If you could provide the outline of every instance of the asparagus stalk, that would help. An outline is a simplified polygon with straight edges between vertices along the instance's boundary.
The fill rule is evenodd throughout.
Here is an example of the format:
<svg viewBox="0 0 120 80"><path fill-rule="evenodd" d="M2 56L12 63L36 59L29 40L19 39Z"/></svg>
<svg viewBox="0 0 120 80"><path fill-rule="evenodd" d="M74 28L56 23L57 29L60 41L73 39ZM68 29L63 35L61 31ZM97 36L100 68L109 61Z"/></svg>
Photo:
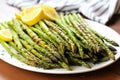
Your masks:
<svg viewBox="0 0 120 80"><path fill-rule="evenodd" d="M83 39L87 40L82 42L88 42L83 44L88 44L89 48L93 48L94 46L94 45L91 40L88 36L84 31L83 29L79 28L75 20L69 15L69 19L73 25L73 26L78 32L82 34L83 38L84 39L80 38L83 40ZM73 20L74 20L74 21L73 22ZM81 27L81 26L80 25L80 27Z"/></svg>
<svg viewBox="0 0 120 80"><path fill-rule="evenodd" d="M92 33L86 26L85 24L84 26L84 22L79 22L78 20L78 25L80 25L80 27L79 28L83 30L85 32L89 38L93 43L94 44L95 44L93 48L95 54L96 53L100 51L98 50L102 50L102 48L100 44L95 40L97 39L93 39L96 37L92 37L95 35L93 34ZM73 17L77 22L77 17L74 13L73 16Z"/></svg>
<svg viewBox="0 0 120 80"><path fill-rule="evenodd" d="M84 19L82 19L82 18L78 13L77 15L73 14L79 18L78 20L80 20L78 21L85 23L83 24L87 26L86 27L90 29L91 31L92 32L98 36L99 38L103 39L111 44L115 46L119 46L119 44L114 41L107 38L98 33L92 29L91 29L87 23L86 24Z"/></svg>
<svg viewBox="0 0 120 80"><path fill-rule="evenodd" d="M92 61L96 62L97 60L93 53L92 49L91 48L88 44L88 40L84 38L85 34L87 38L88 38L86 33L85 33L81 30L82 31L79 30L77 25L76 25L74 21L75 21L70 15L68 16L66 16L66 22L68 22L68 25L72 28L74 28L71 30L75 29L77 30L74 30L75 34L77 33L77 38L78 36L80 40L80 44L83 48L85 52L84 52L86 55L85 54L86 58L87 58L91 57ZM84 34L84 36L80 35L80 33ZM72 23L70 26L69 23ZM64 22L65 24L65 21ZM77 31L78 31L79 32L77 32ZM89 39L89 41L90 41L90 40ZM86 50L88 51L85 51ZM88 56L89 56L90 57L88 57Z"/></svg>
<svg viewBox="0 0 120 80"><path fill-rule="evenodd" d="M60 68L60 65L56 64L56 63L53 63L51 61L48 61L48 59L45 59L45 60L39 59L38 57L33 56L33 58L29 61L36 62L36 65L37 67L41 67L45 69ZM11 42L9 42L10 45L14 46L14 48L20 52L25 54L25 53L30 53L30 55L29 56L26 56L29 59L28 57L30 57L33 54L24 49L24 50L23 49L18 49L15 45L15 44ZM32 66L35 66L35 65L32 65ZM34 59L36 59L34 60ZM33 51L32 51L33 52ZM37 62L36 61L37 61Z"/></svg>
<svg viewBox="0 0 120 80"><path fill-rule="evenodd" d="M41 21L39 22L40 26L45 33L49 36L51 37L51 39L58 43L58 44L62 42L55 36L55 35L51 33L49 29L45 24L45 23Z"/></svg>
<svg viewBox="0 0 120 80"><path fill-rule="evenodd" d="M27 51L26 49L22 48L22 46L21 43L20 43L17 35L15 35L15 31L13 35L15 36L15 39L14 42L16 42L17 48L13 42L9 42L10 45L14 46L15 49L22 53L22 55L31 61L36 62L36 65L39 67L40 66L46 69L51 69L51 68L59 68L60 66L58 64L55 63L53 64L52 61L49 58L47 58L38 53L37 51L31 48L31 46L28 46L26 43L25 46L28 46L27 49L29 48L31 48L31 49L29 49L30 50L30 52ZM33 56L36 55L37 57ZM33 53L34 55L32 55L32 53ZM30 52L32 52L31 54ZM24 42L25 43L25 42ZM18 47L19 46L19 47ZM21 46L21 47L20 46Z"/></svg>
<svg viewBox="0 0 120 80"><path fill-rule="evenodd" d="M11 30L13 37L13 39L17 46L18 48L16 49L20 51L19 52L23 55L22 56L27 59L36 63L38 63L38 62L34 57L33 55L32 55L24 49L23 50L22 46L19 41L17 34L14 34L16 33L12 30ZM2 29L9 28L9 26L7 24L3 23L2 22L2 26L5 26L3 27L2 28ZM10 45L11 43L13 47L13 42L9 42ZM15 46L14 44L14 48L17 48Z"/></svg>
<svg viewBox="0 0 120 80"><path fill-rule="evenodd" d="M86 27L87 32L88 30L92 36L93 37L94 37L96 41L102 45L107 53L111 59L115 60L115 57L113 53L105 43L93 33L87 28ZM79 14L78 16L83 23L83 20ZM83 25L84 29L86 25L87 26L84 22L83 24L84 26Z"/></svg>
<svg viewBox="0 0 120 80"><path fill-rule="evenodd" d="M78 51L82 59L83 57L84 59L84 54L82 48L79 43L79 42L75 37L71 31L71 30L67 28L67 25L65 25L59 20L56 21L56 22L59 26L60 27L65 30L68 34L69 38L75 43L78 48ZM63 15L60 16L63 17Z"/></svg>
<svg viewBox="0 0 120 80"><path fill-rule="evenodd" d="M55 41L55 43L56 41L58 45L57 46L59 53L64 54L64 50L66 49L64 49L66 45L65 46L64 40L61 39L61 40L56 36L60 36L59 35L55 35L52 33L51 32L48 27L45 23L41 21L40 23L39 21L39 23L43 30L47 35L51 37L51 39Z"/></svg>
<svg viewBox="0 0 120 80"><path fill-rule="evenodd" d="M109 39L105 37L93 30L89 28L91 32L92 32L97 36L103 40L104 40L109 43L113 45L114 46L119 46L119 44L114 41Z"/></svg>
<svg viewBox="0 0 120 80"><path fill-rule="evenodd" d="M51 38L51 37L44 32L43 31L40 27L40 25L36 24L34 29L34 27L31 27L31 28L34 32L38 34L38 36L44 40L49 46L53 48L57 51L60 51L56 48L58 48L58 44L52 39Z"/></svg>
<svg viewBox="0 0 120 80"><path fill-rule="evenodd" d="M24 31L20 28L21 26L18 22L14 20L14 25L12 25L9 23L11 28L12 28L18 33L21 38L27 41L27 43L28 43L32 46L38 51L41 53L42 53L42 55L50 57L51 60L56 61L57 61L56 57L54 56L49 52L45 49L37 45L25 32L22 32Z"/></svg>
<svg viewBox="0 0 120 80"><path fill-rule="evenodd" d="M65 45L66 45L66 46L69 51L68 47L69 49L69 45L65 44L68 43L66 42L61 38L62 37L58 35L55 31L51 30L51 32L57 36L60 40L63 40ZM60 53L63 59L67 64L68 62L68 61L66 57L65 56L65 51L64 53L65 49L64 50L63 48L62 53ZM60 47L62 47L61 45Z"/></svg>
<svg viewBox="0 0 120 80"><path fill-rule="evenodd" d="M0 24L0 29L5 29L5 27Z"/></svg>
<svg viewBox="0 0 120 80"><path fill-rule="evenodd" d="M14 43L13 42L9 42L12 46L14 46L15 49L18 50L18 52L21 52L22 55L26 58L30 60L34 60L35 62L38 62L38 61L36 61L36 59L34 55L31 54L30 52L27 51L26 49L23 48L22 44L21 44L17 34L13 30L11 30L13 36L13 41L14 41ZM14 44L15 43L15 44Z"/></svg>
<svg viewBox="0 0 120 80"><path fill-rule="evenodd" d="M59 53L57 52L52 48L49 47L51 46L49 46L41 39L29 28L27 26L20 22L20 24L22 24L23 31L24 29L34 41L39 45L49 51L55 56L59 59L61 60L61 57Z"/></svg>
<svg viewBox="0 0 120 80"><path fill-rule="evenodd" d="M37 64L35 65L40 64L39 61L39 59L34 56L34 55L24 48L19 49L14 42L9 42L9 46L10 44L15 50L19 52L19 54L22 54L20 55L24 57L24 58L34 62L35 63Z"/></svg>
<svg viewBox="0 0 120 80"><path fill-rule="evenodd" d="M30 61L22 56L20 55L18 55L20 54L15 52L11 49L13 48L5 42L1 40L0 41L0 42L4 48L8 51L8 53L20 61L32 66L37 66L35 62L34 61Z"/></svg>
<svg viewBox="0 0 120 80"><path fill-rule="evenodd" d="M64 17L66 24L68 24L69 25L71 29L74 33L76 36L77 37L79 38L81 46L84 48L89 50L89 53L88 53L91 58L92 56L92 50L88 44L89 44L88 41L83 37L85 36L82 36L80 32L73 27L74 25L73 26L68 16L67 15Z"/></svg>
<svg viewBox="0 0 120 80"><path fill-rule="evenodd" d="M24 56L19 55L21 54L17 52L17 53L12 50L12 46L11 46L7 43L1 40L0 41L3 46L8 52L9 53L16 58L22 62L23 62L30 65L35 66L37 66L35 61L37 61L33 58L34 57L29 54L23 53L22 55ZM1 26L0 24L0 28L3 29L9 28L10 27L6 24L4 23L3 22ZM16 34L15 36L12 37L15 38L16 38ZM13 31L10 32L15 33ZM11 43L13 42L8 42ZM14 35L14 34L13 33L13 35ZM20 49L20 48L19 47L19 49ZM29 57L28 58L28 56L29 56Z"/></svg>
<svg viewBox="0 0 120 80"><path fill-rule="evenodd" d="M22 40L20 40L26 49L31 52L40 59L47 62L52 62L50 59L42 55L36 51L33 47L28 44L27 43L27 42L21 39Z"/></svg>
<svg viewBox="0 0 120 80"><path fill-rule="evenodd" d="M7 22L1 23L2 26L4 26L4 28L9 28L9 25L8 27Z"/></svg>
<svg viewBox="0 0 120 80"><path fill-rule="evenodd" d="M41 52L44 56L47 56L52 60L59 63L63 68L66 67L61 64L62 63L63 63L67 65L67 64L56 59L56 57L54 56L46 50L47 49L42 48L33 42L29 36L23 32L21 28L20 29L20 24L18 24L15 20L14 22L14 26L10 26L15 30L18 31L19 28L20 32L17 33L19 34L21 38L25 40L37 50ZM33 43L30 43L31 41ZM26 38L27 36L27 40ZM28 42L29 40L30 42ZM16 28L16 26L17 26L17 27ZM22 35L21 36L21 34L22 34ZM24 35L23 36L23 34L24 34Z"/></svg>
<svg viewBox="0 0 120 80"><path fill-rule="evenodd" d="M71 55L71 52L66 52L67 58L68 56L68 61L70 65L74 65L81 66L81 65L87 67L87 68L91 68L91 67L86 61L85 63L86 60L79 58L77 58Z"/></svg>
<svg viewBox="0 0 120 80"><path fill-rule="evenodd" d="M50 21L46 20L44 20L47 25L52 29L58 33L58 34L62 36L62 37L66 42L67 43L71 46L72 51L74 54L75 49L75 45L73 41L70 39L69 38L63 31L60 27L59 29L59 26L56 24Z"/></svg>
<svg viewBox="0 0 120 80"><path fill-rule="evenodd" d="M38 28L30 27L30 29L34 31L40 38L48 44L51 44L55 46L56 48L57 46L57 44L47 35L39 29ZM35 24L35 26L36 26L36 25Z"/></svg>

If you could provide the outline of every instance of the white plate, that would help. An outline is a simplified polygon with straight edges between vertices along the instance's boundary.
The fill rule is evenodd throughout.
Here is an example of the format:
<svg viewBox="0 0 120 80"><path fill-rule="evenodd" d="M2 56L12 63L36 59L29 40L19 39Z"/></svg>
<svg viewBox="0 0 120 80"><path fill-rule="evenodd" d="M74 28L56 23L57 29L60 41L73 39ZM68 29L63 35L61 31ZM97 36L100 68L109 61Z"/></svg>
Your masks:
<svg viewBox="0 0 120 80"><path fill-rule="evenodd" d="M63 69L57 69L45 70L41 68L38 68L30 66L25 64L10 56L4 48L0 45L0 59L1 59L6 62L17 67L27 70L37 72L43 73L58 74L70 74L81 73L93 71L99 69L100 69L109 65L113 63L120 58L120 47L116 47L117 51L117 54L115 56L116 60L115 61L111 60L97 64L93 65L91 69L86 68L81 66L72 66L72 69L74 70L70 71ZM101 34L105 36L110 39L114 40L115 41L120 45L120 35L110 28L104 25L88 20L87 19L88 24L95 30Z"/></svg>

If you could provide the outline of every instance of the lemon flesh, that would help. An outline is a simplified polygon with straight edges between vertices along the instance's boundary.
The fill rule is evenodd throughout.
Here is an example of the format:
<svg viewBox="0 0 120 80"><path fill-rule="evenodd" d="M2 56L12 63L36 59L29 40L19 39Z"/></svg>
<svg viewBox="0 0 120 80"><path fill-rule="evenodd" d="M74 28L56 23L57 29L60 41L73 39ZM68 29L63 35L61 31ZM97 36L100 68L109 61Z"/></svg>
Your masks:
<svg viewBox="0 0 120 80"><path fill-rule="evenodd" d="M34 25L35 24L42 19L42 9L40 8L36 8L34 9L30 11L28 11L30 12L23 15L25 16L22 16L21 20L24 21L22 22L28 25Z"/></svg>
<svg viewBox="0 0 120 80"><path fill-rule="evenodd" d="M57 11L55 10L56 9L50 6L44 5L40 5L40 6L43 10L43 18L45 19L52 20L56 20L58 17Z"/></svg>
<svg viewBox="0 0 120 80"><path fill-rule="evenodd" d="M12 34L9 29L3 29L1 30L0 31L0 39L4 41L12 41Z"/></svg>
<svg viewBox="0 0 120 80"><path fill-rule="evenodd" d="M21 9L23 10L17 13L15 13L15 15L17 19L21 19L24 15L29 13L30 12L34 9L35 9L35 6L31 6L33 7L28 7Z"/></svg>

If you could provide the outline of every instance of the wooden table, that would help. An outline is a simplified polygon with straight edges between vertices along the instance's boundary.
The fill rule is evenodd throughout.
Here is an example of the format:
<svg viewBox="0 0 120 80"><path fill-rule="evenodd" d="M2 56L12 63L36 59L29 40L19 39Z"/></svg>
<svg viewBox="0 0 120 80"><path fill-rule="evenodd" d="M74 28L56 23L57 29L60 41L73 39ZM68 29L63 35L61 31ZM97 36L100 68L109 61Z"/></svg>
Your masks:
<svg viewBox="0 0 120 80"><path fill-rule="evenodd" d="M99 70L87 73L78 74L62 75L50 74L38 73L25 70L15 67L1 60L0 61L0 80L120 80L120 58L118 61L107 67ZM0 21L3 21L7 19L10 19L15 12L18 11L18 10L5 4L5 0L0 0ZM112 19L112 24L109 23L111 27L112 28L119 33L120 33L120 16L116 16L118 17L112 17L116 19ZM114 20L114 24L113 22ZM9 16L11 17L8 17Z"/></svg>

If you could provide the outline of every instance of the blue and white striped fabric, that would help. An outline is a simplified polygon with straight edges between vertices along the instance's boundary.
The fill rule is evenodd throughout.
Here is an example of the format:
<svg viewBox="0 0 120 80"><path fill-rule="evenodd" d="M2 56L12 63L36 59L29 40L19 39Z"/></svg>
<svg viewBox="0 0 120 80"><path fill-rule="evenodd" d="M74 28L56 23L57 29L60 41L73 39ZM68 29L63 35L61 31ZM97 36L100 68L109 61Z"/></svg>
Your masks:
<svg viewBox="0 0 120 80"><path fill-rule="evenodd" d="M65 12L63 13L79 12L81 13L88 18L92 20L96 21L100 23L106 24L114 14L120 14L120 0L8 0L8 4L16 7L21 8L28 6L43 4L44 5L49 5L55 7L58 12Z"/></svg>

